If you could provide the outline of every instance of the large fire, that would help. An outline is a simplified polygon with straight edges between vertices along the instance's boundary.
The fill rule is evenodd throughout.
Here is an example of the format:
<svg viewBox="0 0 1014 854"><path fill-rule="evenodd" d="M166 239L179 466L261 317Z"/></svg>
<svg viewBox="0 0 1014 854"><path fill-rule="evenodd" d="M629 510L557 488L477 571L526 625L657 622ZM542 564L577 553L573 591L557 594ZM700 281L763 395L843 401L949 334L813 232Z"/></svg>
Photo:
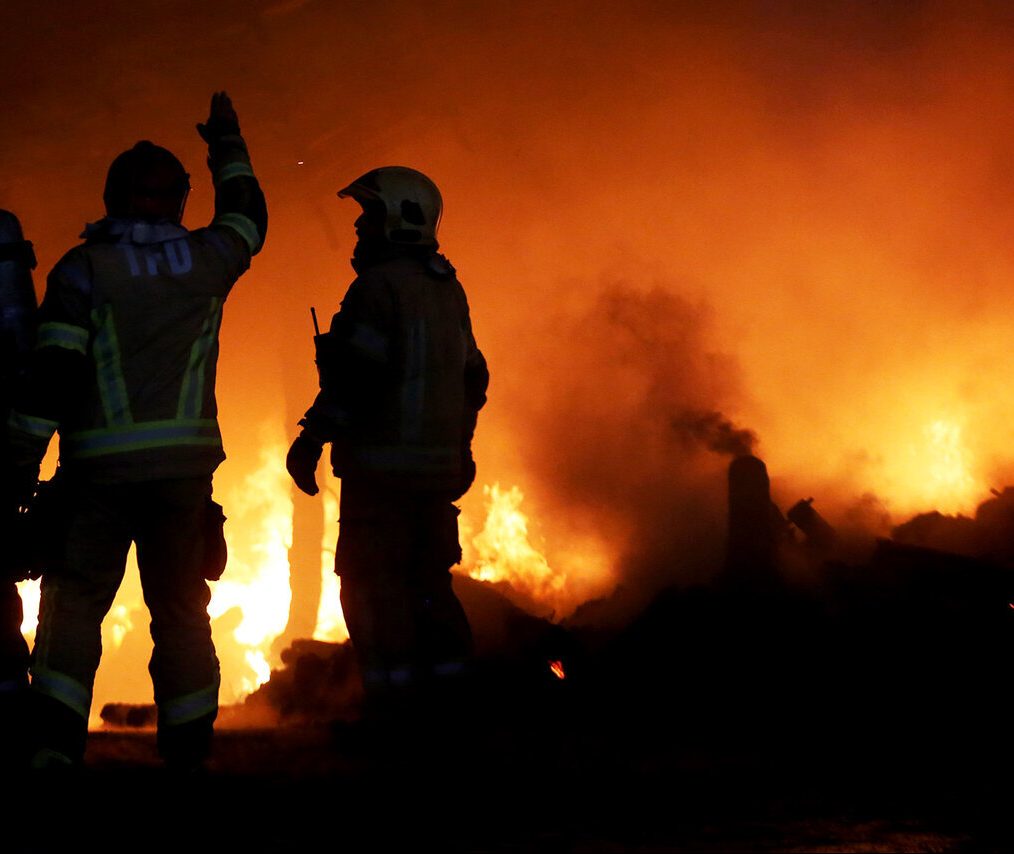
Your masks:
<svg viewBox="0 0 1014 854"><path fill-rule="evenodd" d="M331 314L350 280L356 205L335 199L335 189L373 166L403 162L433 175L445 198L440 242L466 287L477 339L491 365L492 383L475 441L481 479L462 503L462 573L510 587L557 619L616 585L633 586L662 572L686 579L702 542L713 540L724 460L677 440L672 426L682 411L715 412L752 434L772 476L772 494L787 503L812 495L832 523L870 505L890 525L927 510L962 515L1014 480L1008 356L1014 328L1010 27L1004 4L600 3L438 5L271 2L251 5L239 19L164 4L157 19L116 0L106 10L123 24L111 39L107 17L63 4L60 16L33 9L9 15L0 78L7 81L0 206L17 212L39 258L35 288L89 221L101 216L102 179L114 155L142 137L167 145L181 157L195 184L184 222L196 228L213 218L213 191L194 123L204 119L209 93L229 86L271 211L267 243L226 303L217 389L227 460L216 477L216 494L226 509L230 564L211 602L227 703L249 693L276 667L291 600L286 550L295 529L283 453L316 389L308 308ZM149 702L147 620L132 566L107 621L95 701ZM335 490L323 494L316 639L347 638L332 566L338 511ZM34 633L39 585L23 584L26 635Z"/></svg>
<svg viewBox="0 0 1014 854"><path fill-rule="evenodd" d="M288 549L291 544L293 508L288 477L284 467L284 446L265 429L259 467L246 476L240 486L220 498L226 508L229 561L223 579L211 583L213 591L209 609L223 673L221 701L234 704L268 680L278 656L272 645L286 627L290 600ZM560 614L578 603L564 573L553 570L546 557L530 540L529 520L520 507L524 496L517 485L505 490L497 484L481 488L486 500L486 519L477 534L466 516L462 520L463 563L455 569L487 582L507 584L534 603ZM147 620L136 577L136 565L132 550L125 581L102 627L105 654L114 658L128 636L139 637L147 633ZM322 585L314 640L337 642L348 638L339 600L340 584L333 571L334 545L338 524L328 525L321 551ZM38 622L39 582L25 582L19 586L25 611L22 630L31 642ZM98 678L92 720L106 701L147 702L146 695L125 696L120 683L114 679L107 697ZM321 507L326 518L338 520L337 493L325 490ZM140 670L143 662L116 662ZM144 685L144 677L130 682Z"/></svg>
<svg viewBox="0 0 1014 854"><path fill-rule="evenodd" d="M220 581L214 583L209 612L214 622L235 607L241 616L231 634L231 641L242 648L246 671L241 673L223 673L223 701L229 702L259 686L270 677L270 643L286 626L291 592L288 580L288 554L292 533L292 506L288 476L284 466L285 446L282 437L265 437L259 467L247 476L239 488L221 498L227 514L226 530L230 554L227 572ZM216 645L226 640L216 636Z"/></svg>
<svg viewBox="0 0 1014 854"><path fill-rule="evenodd" d="M475 553L474 562L467 572L475 579L491 582L504 581L536 601L554 604L562 597L566 582L565 576L554 571L543 554L530 543L527 518L519 509L524 496L518 486L503 491L498 484L482 488L487 500L488 513L484 527L471 541Z"/></svg>
<svg viewBox="0 0 1014 854"><path fill-rule="evenodd" d="M928 505L946 513L950 513L971 510L984 497L986 485L978 481L972 476L973 465L970 452L963 438L963 427L959 422L943 419L935 419L925 425L922 432L922 447L915 446L907 485L914 490L921 488L921 494L915 493Z"/></svg>

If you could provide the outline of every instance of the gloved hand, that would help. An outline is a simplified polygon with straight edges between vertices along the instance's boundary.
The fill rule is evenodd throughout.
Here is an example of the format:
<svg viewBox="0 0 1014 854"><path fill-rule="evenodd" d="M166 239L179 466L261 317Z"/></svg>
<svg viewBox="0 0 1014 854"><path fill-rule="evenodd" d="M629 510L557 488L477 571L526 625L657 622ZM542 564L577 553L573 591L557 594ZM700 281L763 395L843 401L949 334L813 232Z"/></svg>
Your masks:
<svg viewBox="0 0 1014 854"><path fill-rule="evenodd" d="M220 137L230 135L238 135L240 131L238 117L229 96L226 92L222 91L212 94L207 123L198 123L196 126L199 134L206 143L210 144Z"/></svg>
<svg viewBox="0 0 1014 854"><path fill-rule="evenodd" d="M309 436L305 433L301 433L293 442L288 452L286 460L286 468L298 488L308 495L313 496L319 492L315 477L317 465L322 453L322 444Z"/></svg>

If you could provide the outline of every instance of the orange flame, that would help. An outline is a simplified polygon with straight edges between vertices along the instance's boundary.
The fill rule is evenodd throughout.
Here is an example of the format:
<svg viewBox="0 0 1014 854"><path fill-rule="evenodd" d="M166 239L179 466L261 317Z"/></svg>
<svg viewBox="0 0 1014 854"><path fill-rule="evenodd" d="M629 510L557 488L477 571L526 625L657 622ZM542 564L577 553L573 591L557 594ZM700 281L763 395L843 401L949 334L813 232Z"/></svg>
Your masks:
<svg viewBox="0 0 1014 854"><path fill-rule="evenodd" d="M285 448L281 437L271 435L261 446L260 465L222 500L228 516L225 528L229 549L229 562L223 578L213 584L213 591L208 610L213 620L237 607L243 616L229 638L220 642L233 642L244 651L228 673L223 663L222 696L223 702L231 702L254 690L270 676L270 644L285 628L291 596L288 577L288 554L292 533L292 506L288 476L284 466Z"/></svg>
<svg viewBox="0 0 1014 854"><path fill-rule="evenodd" d="M487 514L482 529L476 535L470 520L462 516L461 537L463 553L462 568L471 578L492 583L505 583L534 603L548 608L557 616L563 615L602 590L611 583L610 562L605 548L599 542L582 542L575 538L555 554L553 566L542 549L532 542L528 516L520 509L525 496L516 484L505 490L496 483L483 486Z"/></svg>
<svg viewBox="0 0 1014 854"><path fill-rule="evenodd" d="M326 525L321 553L321 590L316 625L313 636L315 640L335 643L347 640L349 635L340 603L340 581L334 572L334 553L338 527L337 522L330 522ZM328 490L323 492L323 508L325 520L338 520L338 490Z"/></svg>
<svg viewBox="0 0 1014 854"><path fill-rule="evenodd" d="M228 517L225 530L229 548L229 562L223 579L213 583L209 609L222 668L222 703L236 703L271 678L272 643L285 628L291 596L288 572L288 549L291 542L293 510L282 442L272 431L266 431L257 467L221 498ZM582 589L571 584L571 573L553 567L542 550L533 544L527 515L520 509L525 496L517 485L504 489L496 484L483 488L487 515L478 535L466 518L462 518L461 535L469 575L480 580L509 583L516 591L558 612L581 601ZM145 637L144 606L136 571L136 559L132 549L125 580L102 627L105 654L96 683L94 713L109 701L144 702L150 694L138 655L150 654L150 642ZM314 639L338 643L349 638L340 603L340 584L332 569L338 523L327 523L321 547L321 592ZM31 644L38 623L39 581L18 584L24 607L23 633ZM562 555L564 563L602 569L606 560L592 548L577 555ZM338 520L338 489L324 490L321 509L326 519ZM562 660L548 662L552 672L561 680L566 676Z"/></svg>
<svg viewBox="0 0 1014 854"><path fill-rule="evenodd" d="M927 420L918 429L900 430L894 435L911 437L885 458L882 490L896 505L910 511L938 510L943 513L969 512L989 493L988 486L977 475L977 462L968 443L963 419L956 415L938 415Z"/></svg>
<svg viewBox="0 0 1014 854"><path fill-rule="evenodd" d="M538 601L552 602L558 598L566 582L565 577L551 568L545 556L529 540L527 516L519 510L524 497L517 485L503 492L498 484L482 488L487 498L487 516L483 530L474 538L473 545L479 558L469 573L475 579L486 581L507 581L518 590L531 596Z"/></svg>

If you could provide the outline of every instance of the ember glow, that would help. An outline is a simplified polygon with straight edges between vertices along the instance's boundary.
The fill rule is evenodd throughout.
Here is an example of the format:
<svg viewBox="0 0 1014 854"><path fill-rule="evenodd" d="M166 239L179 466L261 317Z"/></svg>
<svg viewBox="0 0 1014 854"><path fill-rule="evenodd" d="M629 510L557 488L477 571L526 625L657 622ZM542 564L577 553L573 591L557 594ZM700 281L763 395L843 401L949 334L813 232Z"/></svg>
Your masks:
<svg viewBox="0 0 1014 854"><path fill-rule="evenodd" d="M194 228L212 218L212 190L194 123L203 119L209 93L227 87L233 96L270 209L268 242L225 306L218 380L220 416L228 458L215 477L216 495L225 508L231 562L211 604L228 702L265 679L289 608L286 549L294 527L283 454L316 387L309 306L328 317L349 284L355 210L334 197L343 182L381 163L410 163L435 177L446 203L440 239L468 292L476 336L491 365L490 401L476 431L477 484L462 501L462 573L513 587L558 618L619 585L627 590L704 577L720 554L727 438L749 436L772 475L772 495L783 508L811 495L832 525L871 501L895 524L918 512L969 513L995 489L1014 483L1008 353L1014 334L1014 169L1010 154L1013 31L1007 4L686 2L507 4L336 4L263 0L236 11L216 4L164 4L156 20L122 0L103 6L118 24L78 3L3 4L0 76L7 82L0 206L17 212L40 260L35 285L101 209L102 180L113 155L144 137L179 153L195 182L184 223ZM146 626L131 569L109 621L96 699L148 702ZM346 638L332 568L338 516L335 495L324 495L317 639ZM24 584L25 632L33 632L37 585Z"/></svg>
<svg viewBox="0 0 1014 854"><path fill-rule="evenodd" d="M553 660L549 662L549 668L553 675L562 680L566 678L565 670L562 661L558 660Z"/></svg>

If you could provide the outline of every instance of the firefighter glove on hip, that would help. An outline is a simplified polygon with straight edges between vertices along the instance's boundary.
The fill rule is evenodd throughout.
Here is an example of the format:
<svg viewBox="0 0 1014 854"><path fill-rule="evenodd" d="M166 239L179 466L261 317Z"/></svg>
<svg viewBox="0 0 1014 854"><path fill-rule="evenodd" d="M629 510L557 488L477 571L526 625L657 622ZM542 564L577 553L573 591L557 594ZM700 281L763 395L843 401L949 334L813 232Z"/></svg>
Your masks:
<svg viewBox="0 0 1014 854"><path fill-rule="evenodd" d="M286 460L286 468L296 485L302 492L312 496L317 494L319 490L316 480L316 468L322 453L322 445L304 433L299 435L293 442L288 452Z"/></svg>

